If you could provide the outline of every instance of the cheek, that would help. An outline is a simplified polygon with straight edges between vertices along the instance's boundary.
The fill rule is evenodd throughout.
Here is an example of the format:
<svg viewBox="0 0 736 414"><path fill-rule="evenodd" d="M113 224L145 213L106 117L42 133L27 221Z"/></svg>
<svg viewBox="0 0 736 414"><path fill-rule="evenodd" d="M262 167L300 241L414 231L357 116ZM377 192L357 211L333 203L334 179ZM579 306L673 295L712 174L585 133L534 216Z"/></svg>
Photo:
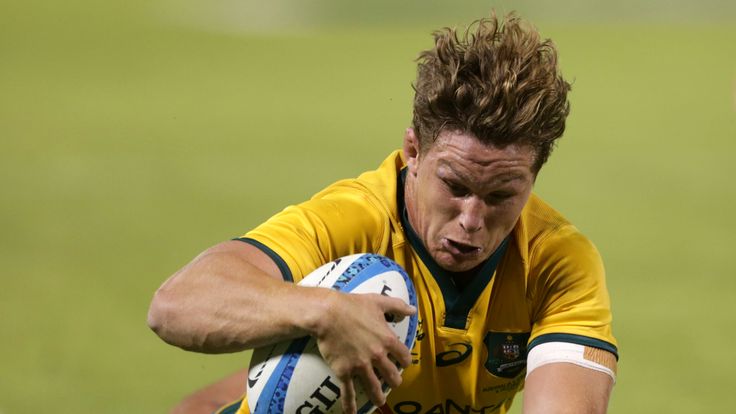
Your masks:
<svg viewBox="0 0 736 414"><path fill-rule="evenodd" d="M450 224L459 214L459 207L456 202L437 192L425 195L422 211L423 220L427 231L435 233L441 231L446 226Z"/></svg>
<svg viewBox="0 0 736 414"><path fill-rule="evenodd" d="M526 197L521 199L512 201L503 206L500 206L494 210L489 220L495 223L496 226L505 231L506 231L514 227L521 213L526 202Z"/></svg>
<svg viewBox="0 0 736 414"><path fill-rule="evenodd" d="M452 203L445 201L433 207L432 214L432 218L429 224L429 230L436 239L456 233L460 227L458 223L458 220L460 209Z"/></svg>
<svg viewBox="0 0 736 414"><path fill-rule="evenodd" d="M495 229L498 231L507 231L515 225L516 219L518 216L514 213L514 209L497 209L494 213L490 218L489 229Z"/></svg>
<svg viewBox="0 0 736 414"><path fill-rule="evenodd" d="M440 184L428 180L427 184L424 190L421 194L422 203L424 208L423 209L425 213L429 213L429 216L438 215L438 213L444 213L453 209L454 202L448 195L446 191L441 188Z"/></svg>
<svg viewBox="0 0 736 414"><path fill-rule="evenodd" d="M433 191L427 200L427 208L432 216L446 218L456 215L460 208L460 202L449 197L445 192L439 191Z"/></svg>

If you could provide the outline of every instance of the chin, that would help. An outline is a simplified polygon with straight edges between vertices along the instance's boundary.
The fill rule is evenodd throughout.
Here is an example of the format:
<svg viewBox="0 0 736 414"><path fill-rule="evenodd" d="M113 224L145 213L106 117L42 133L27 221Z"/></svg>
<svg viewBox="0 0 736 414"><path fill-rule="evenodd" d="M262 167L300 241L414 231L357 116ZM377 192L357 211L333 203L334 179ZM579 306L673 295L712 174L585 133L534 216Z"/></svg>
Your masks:
<svg viewBox="0 0 736 414"><path fill-rule="evenodd" d="M470 270L479 265L483 260L462 261L458 261L451 257L445 257L438 260L438 258L435 258L435 262L446 271L455 272L462 272Z"/></svg>

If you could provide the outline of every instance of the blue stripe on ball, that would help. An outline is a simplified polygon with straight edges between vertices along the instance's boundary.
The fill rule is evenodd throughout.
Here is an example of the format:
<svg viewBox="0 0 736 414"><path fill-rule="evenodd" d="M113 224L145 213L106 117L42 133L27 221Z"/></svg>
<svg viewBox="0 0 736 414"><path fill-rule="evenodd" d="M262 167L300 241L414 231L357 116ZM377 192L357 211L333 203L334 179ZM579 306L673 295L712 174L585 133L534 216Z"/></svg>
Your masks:
<svg viewBox="0 0 736 414"><path fill-rule="evenodd" d="M334 290L344 291L344 287L354 280L352 279L358 275L367 267L380 260L381 256L373 254L363 254L350 264L346 270L339 276L332 287Z"/></svg>
<svg viewBox="0 0 736 414"><path fill-rule="evenodd" d="M269 379L260 395L253 414L260 414L283 413L286 394L290 380L296 365L310 338L311 337L304 337L295 340L291 343L279 362L272 375Z"/></svg>

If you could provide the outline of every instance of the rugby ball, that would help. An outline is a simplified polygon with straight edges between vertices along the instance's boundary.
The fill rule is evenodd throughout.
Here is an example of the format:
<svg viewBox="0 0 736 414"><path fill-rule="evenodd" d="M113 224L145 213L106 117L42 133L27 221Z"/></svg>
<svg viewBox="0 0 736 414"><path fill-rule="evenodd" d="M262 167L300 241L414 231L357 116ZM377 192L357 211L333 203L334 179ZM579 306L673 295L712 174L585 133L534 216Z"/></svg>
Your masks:
<svg viewBox="0 0 736 414"><path fill-rule="evenodd" d="M254 349L250 364L246 396L250 412L254 414L295 413L341 413L341 405L339 401L341 383L323 359L318 349L316 340L310 336ZM404 270L397 264L384 256L367 253L343 257L320 267L305 277L299 285L321 288L329 288L352 294L376 293L398 298L416 307L416 294L412 283ZM409 349L413 348L417 326L417 314L399 320L387 322L389 326ZM358 413L371 413L375 408L357 380L355 384ZM384 383L384 393L388 395L389 389Z"/></svg>

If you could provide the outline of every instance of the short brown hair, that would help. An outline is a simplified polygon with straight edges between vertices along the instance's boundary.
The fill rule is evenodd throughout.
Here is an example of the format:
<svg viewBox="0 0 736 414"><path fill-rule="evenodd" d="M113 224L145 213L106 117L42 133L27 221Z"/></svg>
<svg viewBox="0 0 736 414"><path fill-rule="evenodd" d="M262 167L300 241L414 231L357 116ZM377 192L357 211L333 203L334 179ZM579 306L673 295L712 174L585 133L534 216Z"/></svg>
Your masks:
<svg viewBox="0 0 736 414"><path fill-rule="evenodd" d="M541 40L536 29L512 13L500 21L494 13L490 18L478 20L469 26L461 39L455 29L445 28L434 33L435 47L422 52L418 59L418 74L414 86L415 91L413 125L423 151L430 147L439 134L445 130L469 132L487 144L502 147L512 144L531 145L537 152L534 168L537 172L549 157L556 139L563 134L569 109L567 96L570 86L559 73L556 48L550 39Z"/></svg>

